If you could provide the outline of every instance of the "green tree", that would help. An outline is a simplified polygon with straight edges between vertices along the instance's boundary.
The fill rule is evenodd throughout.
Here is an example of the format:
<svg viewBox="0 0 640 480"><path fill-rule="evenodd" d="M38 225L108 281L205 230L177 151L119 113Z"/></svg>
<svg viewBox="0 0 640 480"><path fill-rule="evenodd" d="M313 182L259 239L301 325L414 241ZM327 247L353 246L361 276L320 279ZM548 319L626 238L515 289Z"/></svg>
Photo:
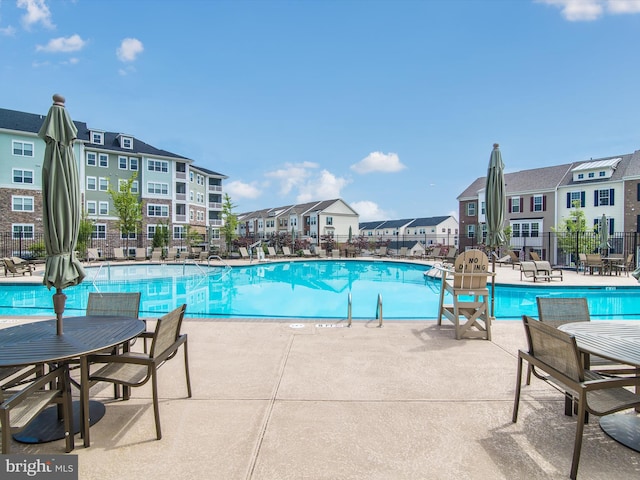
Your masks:
<svg viewBox="0 0 640 480"><path fill-rule="evenodd" d="M233 241L237 235L236 231L238 224L237 216L232 212L236 206L233 204L230 196L225 193L223 201L222 210L223 227L220 229L226 242L228 254L231 252L231 246Z"/></svg>
<svg viewBox="0 0 640 480"><path fill-rule="evenodd" d="M563 253L572 255L575 261L579 253L592 253L596 247L596 239L594 235L586 235L593 232L593 228L588 226L584 212L580 207L580 202L576 199L572 204L572 209L567 217L563 217L557 228L551 227L551 230L557 234L558 247Z"/></svg>
<svg viewBox="0 0 640 480"><path fill-rule="evenodd" d="M139 234L142 218L142 208L138 194L132 192L133 183L138 176L135 172L131 177L124 182L119 184L118 190L114 190L110 187L108 191L113 201L114 207L117 213L118 217L117 225L120 231L125 237L125 242L126 250L128 251L130 234Z"/></svg>
<svg viewBox="0 0 640 480"><path fill-rule="evenodd" d="M87 212L83 210L79 226L79 230L77 242L77 249L80 253L81 257L86 258L87 250L93 231L94 227L94 221L88 218Z"/></svg>
<svg viewBox="0 0 640 480"><path fill-rule="evenodd" d="M168 223L164 223L160 222L156 226L153 238L152 245L153 248L159 248L163 249L168 246L169 240L169 230Z"/></svg>

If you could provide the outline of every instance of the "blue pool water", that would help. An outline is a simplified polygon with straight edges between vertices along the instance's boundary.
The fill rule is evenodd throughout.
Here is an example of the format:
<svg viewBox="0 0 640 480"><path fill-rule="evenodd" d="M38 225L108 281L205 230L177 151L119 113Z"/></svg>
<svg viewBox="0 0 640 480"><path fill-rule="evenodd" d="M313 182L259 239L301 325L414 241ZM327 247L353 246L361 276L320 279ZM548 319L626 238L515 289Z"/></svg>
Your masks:
<svg viewBox="0 0 640 480"><path fill-rule="evenodd" d="M384 319L434 319L437 315L441 281L425 278L423 265L375 261L299 261L266 263L233 268L146 264L104 266L100 269L87 267L87 277L81 285L63 290L68 297L65 315L81 315L86 307L87 293L92 291L113 292L141 291L141 317L150 317L168 312L182 303L187 303L187 315L191 317L264 317L287 318L346 318L348 297L352 293L353 319L375 319L378 294L382 296ZM499 285L496 289L496 318L519 318L522 314L537 315L535 296L586 296L593 318L640 318L640 287L594 288L572 287L506 286ZM0 316L53 315L51 296L54 292L41 285L5 284L0 287Z"/></svg>

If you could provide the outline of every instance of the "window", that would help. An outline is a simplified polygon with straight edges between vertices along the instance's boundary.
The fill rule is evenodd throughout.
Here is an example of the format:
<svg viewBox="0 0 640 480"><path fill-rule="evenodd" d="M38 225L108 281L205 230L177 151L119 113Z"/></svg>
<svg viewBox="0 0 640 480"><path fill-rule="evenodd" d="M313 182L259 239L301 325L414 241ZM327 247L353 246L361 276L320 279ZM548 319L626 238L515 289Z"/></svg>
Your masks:
<svg viewBox="0 0 640 480"><path fill-rule="evenodd" d="M509 208L510 213L521 213L522 211L521 206L520 197L513 197L509 199L510 209Z"/></svg>
<svg viewBox="0 0 640 480"><path fill-rule="evenodd" d="M132 182L131 187L131 193L139 193L139 182L136 180Z"/></svg>
<svg viewBox="0 0 640 480"><path fill-rule="evenodd" d="M190 178L190 182L193 182L194 180L194 172L192 171L191 170L189 174Z"/></svg>
<svg viewBox="0 0 640 480"><path fill-rule="evenodd" d="M104 142L104 134L101 132L92 132L91 135L91 143L96 144L102 145Z"/></svg>
<svg viewBox="0 0 640 480"><path fill-rule="evenodd" d="M137 234L135 232L131 232L128 234L121 232L120 231L121 239L135 239L137 238ZM135 256L135 251L134 249L133 255Z"/></svg>
<svg viewBox="0 0 640 480"><path fill-rule="evenodd" d="M525 237L530 237L535 238L539 237L541 229L541 221L521 221L517 222L513 222L511 225L512 229L512 238Z"/></svg>
<svg viewBox="0 0 640 480"><path fill-rule="evenodd" d="M104 201L100 201L99 204L99 215L108 215L109 210L109 206L108 202Z"/></svg>
<svg viewBox="0 0 640 480"><path fill-rule="evenodd" d="M600 171L599 174L600 177L604 177L606 176L606 172L602 171Z"/></svg>
<svg viewBox="0 0 640 480"><path fill-rule="evenodd" d="M92 238L95 239L106 239L106 224L94 224L93 227Z"/></svg>
<svg viewBox="0 0 640 480"><path fill-rule="evenodd" d="M133 142L131 137L129 137L121 136L121 147L125 149L132 149L133 147Z"/></svg>
<svg viewBox="0 0 640 480"><path fill-rule="evenodd" d="M174 226L173 229L173 239L184 239L185 237L185 227L183 226Z"/></svg>
<svg viewBox="0 0 640 480"><path fill-rule="evenodd" d="M148 182L147 189L147 193L151 194L155 194L168 195L168 184L164 183L162 183Z"/></svg>
<svg viewBox="0 0 640 480"><path fill-rule="evenodd" d="M13 169L13 183L29 184L33 184L33 178L34 172L31 170Z"/></svg>
<svg viewBox="0 0 640 480"><path fill-rule="evenodd" d="M87 152L86 155L86 162L87 166L96 166L97 164L97 156L95 152Z"/></svg>
<svg viewBox="0 0 640 480"><path fill-rule="evenodd" d="M32 157L34 156L34 143L31 142L13 141L12 146L13 155L17 156Z"/></svg>
<svg viewBox="0 0 640 480"><path fill-rule="evenodd" d="M169 210L167 205L149 204L147 206L147 215L151 217L169 217Z"/></svg>
<svg viewBox="0 0 640 480"><path fill-rule="evenodd" d="M119 156L118 159L119 169L121 169L126 170L128 167L128 157Z"/></svg>
<svg viewBox="0 0 640 480"><path fill-rule="evenodd" d="M326 225L333 225L333 218L329 216L327 217L326 218Z"/></svg>
<svg viewBox="0 0 640 480"><path fill-rule="evenodd" d="M584 179L584 175L585 174L581 173L577 175L578 180L580 180Z"/></svg>
<svg viewBox="0 0 640 480"><path fill-rule="evenodd" d="M594 206L605 206L609 205L614 206L614 189L604 189L602 190L596 190L594 194Z"/></svg>
<svg viewBox="0 0 640 480"><path fill-rule="evenodd" d="M476 216L476 203L474 202L471 202L467 203L467 216ZM469 237L472 238L474 237Z"/></svg>
<svg viewBox="0 0 640 480"><path fill-rule="evenodd" d="M99 154L99 166L102 168L108 168L108 155L106 154L101 154L103 153Z"/></svg>
<svg viewBox="0 0 640 480"><path fill-rule="evenodd" d="M96 215L97 210L96 207L96 202L94 201L87 201L86 207L88 216L89 215Z"/></svg>
<svg viewBox="0 0 640 480"><path fill-rule="evenodd" d="M108 178L100 177L99 180L99 190L102 191L108 191L109 187L109 183Z"/></svg>
<svg viewBox="0 0 640 480"><path fill-rule="evenodd" d="M147 235L148 239L153 239L154 236L156 231L156 225L147 225Z"/></svg>
<svg viewBox="0 0 640 480"><path fill-rule="evenodd" d="M472 225L467 225L467 237L470 238L474 238L475 236L475 225L471 224Z"/></svg>
<svg viewBox="0 0 640 480"><path fill-rule="evenodd" d="M148 160L148 170L150 171L163 172L168 172L168 162L164 161L154 160Z"/></svg>
<svg viewBox="0 0 640 480"><path fill-rule="evenodd" d="M532 197L532 208L531 210L535 212L540 212L545 210L545 206L544 197L541 195L537 195Z"/></svg>
<svg viewBox="0 0 640 480"><path fill-rule="evenodd" d="M189 194L190 200L191 201L195 200L194 199L194 194L193 190L190 190Z"/></svg>
<svg viewBox="0 0 640 480"><path fill-rule="evenodd" d="M485 215L485 202L483 202L485 201L481 202L481 214L484 215Z"/></svg>
<svg viewBox="0 0 640 480"><path fill-rule="evenodd" d="M195 216L194 215L194 211L195 210L191 209L189 211L189 216L191 221L193 221Z"/></svg>
<svg viewBox="0 0 640 480"><path fill-rule="evenodd" d="M13 239L34 239L34 224L12 224L12 235Z"/></svg>
<svg viewBox="0 0 640 480"><path fill-rule="evenodd" d="M586 196L584 191L579 191L577 192L568 192L567 197L566 208L568 209L573 208L575 201L581 208L585 208L585 200Z"/></svg>
<svg viewBox="0 0 640 480"><path fill-rule="evenodd" d="M588 178L595 178L595 173L593 172L589 172L588 174Z"/></svg>
<svg viewBox="0 0 640 480"><path fill-rule="evenodd" d="M12 196L12 211L17 211L34 212L34 197L28 196Z"/></svg>
<svg viewBox="0 0 640 480"><path fill-rule="evenodd" d="M97 181L96 177L87 177L87 190L96 190L97 188Z"/></svg>
<svg viewBox="0 0 640 480"><path fill-rule="evenodd" d="M129 166L130 170L134 171L138 171L139 167L139 165L138 158L134 157L130 157L129 160Z"/></svg>

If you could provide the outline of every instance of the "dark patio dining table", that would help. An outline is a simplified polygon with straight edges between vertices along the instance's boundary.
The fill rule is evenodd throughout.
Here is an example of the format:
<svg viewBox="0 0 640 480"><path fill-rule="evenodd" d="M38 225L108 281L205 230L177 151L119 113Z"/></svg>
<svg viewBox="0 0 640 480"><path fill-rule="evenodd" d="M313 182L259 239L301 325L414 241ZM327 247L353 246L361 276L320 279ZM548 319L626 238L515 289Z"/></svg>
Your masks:
<svg viewBox="0 0 640 480"><path fill-rule="evenodd" d="M98 419L89 417L94 415L89 405L88 355L130 341L145 330L145 323L139 319L115 316L81 316L64 318L64 334L56 335L56 320L33 321L0 329L0 367L6 367L45 364L58 364L76 359L80 360L80 426L85 448L90 445L89 425ZM23 431L13 437L20 442L22 437L26 443L38 443L56 439L55 431L56 426L51 424L51 414L44 410L41 419L37 418ZM105 413L103 408L94 413L101 416ZM56 425L60 423L56 413L53 420Z"/></svg>
<svg viewBox="0 0 640 480"><path fill-rule="evenodd" d="M569 323L557 327L575 336L576 342L579 349L583 353L604 358L620 363L636 367L636 374L640 373L640 321L611 321L595 320L597 321ZM606 415L600 418L600 425L603 431L613 439L634 450L640 452L640 417L635 412Z"/></svg>

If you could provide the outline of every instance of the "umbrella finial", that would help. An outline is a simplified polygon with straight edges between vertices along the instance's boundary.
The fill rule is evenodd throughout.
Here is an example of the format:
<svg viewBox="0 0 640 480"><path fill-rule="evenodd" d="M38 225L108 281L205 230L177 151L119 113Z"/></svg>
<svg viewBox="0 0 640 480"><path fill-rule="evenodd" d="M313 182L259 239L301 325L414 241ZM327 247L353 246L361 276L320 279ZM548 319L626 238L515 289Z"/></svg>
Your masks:
<svg viewBox="0 0 640 480"><path fill-rule="evenodd" d="M498 143L494 143L493 146L494 150L495 149L499 148L499 144Z"/></svg>
<svg viewBox="0 0 640 480"><path fill-rule="evenodd" d="M55 94L53 95L53 99L54 105L56 105L63 106L64 108L65 102L65 97L59 94Z"/></svg>

